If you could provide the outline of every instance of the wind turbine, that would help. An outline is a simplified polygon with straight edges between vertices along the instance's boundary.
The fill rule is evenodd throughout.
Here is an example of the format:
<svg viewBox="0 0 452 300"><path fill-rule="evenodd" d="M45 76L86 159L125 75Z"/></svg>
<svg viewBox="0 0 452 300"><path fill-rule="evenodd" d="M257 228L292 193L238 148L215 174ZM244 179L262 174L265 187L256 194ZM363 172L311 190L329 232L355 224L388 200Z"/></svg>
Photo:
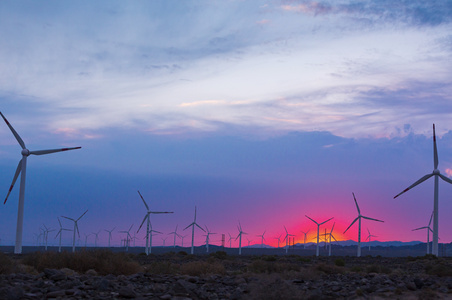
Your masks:
<svg viewBox="0 0 452 300"><path fill-rule="evenodd" d="M13 180L6 197L3 204L5 204L11 192L20 173L21 173L19 196L18 211L16 234L15 248L14 253L18 254L22 253L22 244L23 226L24 204L25 193L26 171L27 159L29 155L42 155L71 150L79 149L82 147L63 148L57 149L41 150L35 151L31 151L26 148L25 144L22 139L0 111L0 114L13 134L20 145L22 149L21 153L23 158L19 162Z"/></svg>
<svg viewBox="0 0 452 300"><path fill-rule="evenodd" d="M428 226L426 226L414 229L411 231L415 231L423 229L427 229L427 250L426 254L430 254L430 250L429 243L430 245L429 235L430 231L433 232L433 231L430 226L432 221L433 213L434 212L432 212L430 220Z"/></svg>
<svg viewBox="0 0 452 300"><path fill-rule="evenodd" d="M357 216L354 220L344 232L344 235L352 225L358 220L358 242L357 257L360 257L361 255L361 220L362 218L374 221L383 222L385 222L377 219L370 218L362 215L361 215L359 206L358 204L355 196L352 192L356 206L358 213L358 218Z"/></svg>
<svg viewBox="0 0 452 300"><path fill-rule="evenodd" d="M304 235L304 249L306 249L306 242L307 234L309 231L309 230L305 232L303 231L299 231L302 232Z"/></svg>
<svg viewBox="0 0 452 300"><path fill-rule="evenodd" d="M47 228L45 224L43 224L43 225L45 229L43 229L45 241L45 251L47 251L48 241L48 233L54 231L55 231L55 230Z"/></svg>
<svg viewBox="0 0 452 300"><path fill-rule="evenodd" d="M147 210L147 212L137 232L138 233L141 228L146 220L147 220L146 240L146 242L145 251L148 256L149 252L149 246L148 248L149 240L149 236L150 218L150 214L163 214L174 213L172 212L158 212L150 211L149 207L141 194L139 190L138 191L138 192Z"/></svg>
<svg viewBox="0 0 452 300"><path fill-rule="evenodd" d="M61 236L59 238L59 248L58 252L61 252L61 248L62 236L62 231L70 231L72 230L63 228L61 222L59 218L57 218L59 223L60 229L55 237L55 238L59 236L57 235Z"/></svg>
<svg viewBox="0 0 452 300"><path fill-rule="evenodd" d="M174 244L173 246L175 249L176 245L176 237L181 237L177 232L178 225L176 225L175 231L168 234L173 234L174 236Z"/></svg>
<svg viewBox="0 0 452 300"><path fill-rule="evenodd" d="M264 237L264 236L266 232L266 230L265 230L262 235L257 235L257 237L261 237L261 248L263 248L265 238Z"/></svg>
<svg viewBox="0 0 452 300"><path fill-rule="evenodd" d="M152 224L153 223L149 222L150 228L149 226L150 230L147 232L147 236L149 236L149 253L152 253L152 236L154 235L153 233L157 234L161 234L163 233L152 229Z"/></svg>
<svg viewBox="0 0 452 300"><path fill-rule="evenodd" d="M87 210L77 219L76 220L68 217L62 216L62 217L70 220L74 222L73 237L73 246L72 251L74 254L75 250L75 237L76 231L80 239L80 236L77 222L89 211Z"/></svg>
<svg viewBox="0 0 452 300"><path fill-rule="evenodd" d="M329 256L331 256L331 252L332 246L331 247L332 240L330 239L335 239L333 240L337 242L337 241L333 234L334 226L335 226L335 222L334 221L331 231L327 234L329 238L328 246L329 244Z"/></svg>
<svg viewBox="0 0 452 300"><path fill-rule="evenodd" d="M163 243L163 247L165 247L165 243L168 237L163 238L162 236Z"/></svg>
<svg viewBox="0 0 452 300"><path fill-rule="evenodd" d="M308 216L306 215L305 215L307 218L314 222L317 226L317 239L316 252L316 256L319 256L319 235L320 237L319 230L320 226L333 219L334 217L331 218L323 222L319 223L314 220Z"/></svg>
<svg viewBox="0 0 452 300"><path fill-rule="evenodd" d="M92 233L88 234L84 234L85 236L85 249L87 246L87 242L88 238L91 234Z"/></svg>
<svg viewBox="0 0 452 300"><path fill-rule="evenodd" d="M182 235L184 236L180 235L181 241L182 239L181 243L181 247L184 247L183 241L184 239L187 235Z"/></svg>
<svg viewBox="0 0 452 300"><path fill-rule="evenodd" d="M288 253L289 243L288 245L289 239L290 236L296 236L292 234L289 234L284 224L284 228L286 232L286 234L283 240L283 242L286 241L286 254Z"/></svg>
<svg viewBox="0 0 452 300"><path fill-rule="evenodd" d="M229 240L228 240L230 244L230 248L232 248L232 240L233 238L230 233L228 233L229 237Z"/></svg>
<svg viewBox="0 0 452 300"><path fill-rule="evenodd" d="M371 238L374 237L378 237L376 236L371 234L368 228L367 227L368 235L365 241L367 241L368 239L369 245L369 252L371 248L370 242L371 244Z"/></svg>
<svg viewBox="0 0 452 300"><path fill-rule="evenodd" d="M438 168L438 155L436 141L435 126L433 123L433 139L434 161L434 168L433 172L424 176L403 191L394 197L394 199L409 190L423 182L434 175L434 204L433 215L434 213L433 222L433 237L432 254L438 257L438 246L439 224L438 198L439 184L439 177L448 183L452 184L452 180L441 174Z"/></svg>
<svg viewBox="0 0 452 300"><path fill-rule="evenodd" d="M253 241L251 240L247 238L246 238L248 242L248 247L249 247L251 242Z"/></svg>
<svg viewBox="0 0 452 300"><path fill-rule="evenodd" d="M95 237L95 248L97 248L98 234L99 236L100 230L96 233L92 233Z"/></svg>
<svg viewBox="0 0 452 300"><path fill-rule="evenodd" d="M280 233L279 237L277 237L273 238L278 240L278 250L280 247L280 241L282 233L281 235Z"/></svg>
<svg viewBox="0 0 452 300"><path fill-rule="evenodd" d="M207 232L206 236L205 234L206 238L206 251L208 254L209 250L209 238L211 234L217 234L215 233L210 232L207 226L208 225L205 225Z"/></svg>
<svg viewBox="0 0 452 300"><path fill-rule="evenodd" d="M130 234L130 230L132 229L133 225L134 224L132 224L129 229L128 231L118 231L121 233L126 233L126 252L128 252L129 244L129 242L132 237Z"/></svg>
<svg viewBox="0 0 452 300"><path fill-rule="evenodd" d="M191 250L191 254L194 254L194 230L196 225L199 229L200 229L205 232L205 231L201 226L196 223L196 212L197 210L195 205L195 208L194 221L189 225L185 228L183 229L185 230L191 226L192 228L192 237Z"/></svg>
<svg viewBox="0 0 452 300"><path fill-rule="evenodd" d="M248 234L244 232L243 231L240 223L239 221L239 226L237 227L239 232L239 233L235 240L237 240L239 237L239 255L241 255L241 249L242 251L241 247L242 235L244 234Z"/></svg>
<svg viewBox="0 0 452 300"><path fill-rule="evenodd" d="M110 246L112 235L112 231L117 227L112 228L114 229L108 230L104 229L105 231L109 233L108 244L109 249L110 247Z"/></svg>

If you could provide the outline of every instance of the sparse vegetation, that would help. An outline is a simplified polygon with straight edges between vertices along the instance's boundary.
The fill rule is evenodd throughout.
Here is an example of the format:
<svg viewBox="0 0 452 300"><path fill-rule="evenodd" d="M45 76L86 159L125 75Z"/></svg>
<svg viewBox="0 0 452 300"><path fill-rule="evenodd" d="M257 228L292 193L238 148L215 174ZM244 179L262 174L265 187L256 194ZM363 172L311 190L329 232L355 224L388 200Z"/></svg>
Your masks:
<svg viewBox="0 0 452 300"><path fill-rule="evenodd" d="M10 258L6 255L2 253L0 253L0 274L8 274L13 273L16 267L16 263Z"/></svg>
<svg viewBox="0 0 452 300"><path fill-rule="evenodd" d="M345 261L343 259L339 258L335 260L335 265L338 266L342 267L345 266Z"/></svg>

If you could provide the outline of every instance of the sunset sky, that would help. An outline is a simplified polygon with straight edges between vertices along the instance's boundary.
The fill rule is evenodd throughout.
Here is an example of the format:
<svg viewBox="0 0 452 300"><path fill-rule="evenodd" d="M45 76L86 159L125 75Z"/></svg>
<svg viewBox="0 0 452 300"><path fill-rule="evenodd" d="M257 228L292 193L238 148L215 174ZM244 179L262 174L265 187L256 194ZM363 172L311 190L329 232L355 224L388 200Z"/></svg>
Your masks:
<svg viewBox="0 0 452 300"><path fill-rule="evenodd" d="M334 235L340 240L357 239L357 225L342 234L357 215L352 193L356 195L363 215L386 221L381 223L364 220L362 231L367 233L366 227L381 241L426 241L426 232L411 229L427 225L433 208L433 178L394 200L394 196L433 169L432 123L436 125L440 172L452 179L452 2L407 0L275 1L220 0L216 1L42 1L0 1L0 109L31 150L79 146L83 149L42 156L30 156L28 161L24 225L24 245L34 244L41 224L58 230L57 216L77 217L89 210L79 224L82 242L85 234L101 231L99 243L106 245L109 236L103 229L117 228L112 234L116 245L122 236L117 230L137 230L145 214L145 208L137 192L141 192L153 211L175 211L170 215L151 216L154 229L163 232L165 237L178 226L178 232L187 236L183 243L188 246L190 230L181 231L193 221L194 207L198 208L197 222L218 234L211 237L212 244L220 244L221 233L237 236L238 221L253 243L260 243L259 236L266 230L266 244L276 245L276 237L284 233L284 226L302 242L301 230L310 230L309 238L313 238L316 227L305 215L321 222L334 216L326 226L328 230L336 222ZM0 118L0 197L6 196L19 160L21 148L5 123ZM19 190L19 179L7 203L0 207L0 245L14 244ZM452 184L439 181L439 242L452 242ZM205 237L197 230L195 244L203 244ZM144 245L144 231L139 231L137 245ZM71 234L65 232L64 243L71 244ZM49 236L49 243L57 244L54 233ZM154 244L162 245L162 237L154 237ZM64 227L71 228L72 224L63 220Z"/></svg>

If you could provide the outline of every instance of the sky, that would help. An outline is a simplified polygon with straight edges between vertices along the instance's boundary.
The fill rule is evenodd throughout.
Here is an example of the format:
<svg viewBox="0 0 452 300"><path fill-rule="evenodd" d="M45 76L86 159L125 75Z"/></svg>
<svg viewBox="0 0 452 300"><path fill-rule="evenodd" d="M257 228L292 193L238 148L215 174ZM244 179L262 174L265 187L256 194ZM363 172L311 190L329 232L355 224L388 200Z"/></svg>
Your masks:
<svg viewBox="0 0 452 300"><path fill-rule="evenodd" d="M76 217L89 210L79 222L82 245L86 234L100 231L98 244L107 245L108 231L114 227L112 244L119 245L130 225L137 238L136 245L144 245L144 229L136 233L146 211L137 191L141 192L152 210L175 212L151 216L153 228L164 233L154 238L153 245L172 244L171 232L178 226L178 233L186 236L184 246L189 244L191 230L182 230L192 222L197 206L197 222L217 234L210 237L213 244L221 244L221 234L236 236L239 221L252 244L261 242L259 236L265 231L265 244L276 245L276 238L288 231L296 236L295 242L303 242L303 231L309 230L308 241L315 236L316 226L305 215L321 222L333 217L322 230L335 224L333 233L338 240L357 239L358 229L355 224L344 234L345 230L357 215L352 193L356 195L362 214L385 222L362 221L363 241L369 231L380 241L426 241L425 232L412 229L427 225L433 208L433 178L394 200L393 197L433 169L432 123L436 124L440 172L452 179L452 1L383 0L299 1L178 1L172 0L139 2L109 1L7 1L0 1L0 109L31 150L81 146L80 150L28 157L23 244L34 245L42 224L58 231L58 216ZM0 121L0 192L6 196L19 160L21 149L5 122ZM0 209L0 245L13 245L15 238L19 184L18 180L8 200ZM452 242L452 185L441 180L439 190L439 236L442 242ZM204 243L204 233L198 230L195 237L196 246ZM64 232L63 243L71 245L71 233ZM49 236L49 244L58 244L53 231ZM61 220L65 229L73 226L68 220ZM92 234L87 244L94 245Z"/></svg>

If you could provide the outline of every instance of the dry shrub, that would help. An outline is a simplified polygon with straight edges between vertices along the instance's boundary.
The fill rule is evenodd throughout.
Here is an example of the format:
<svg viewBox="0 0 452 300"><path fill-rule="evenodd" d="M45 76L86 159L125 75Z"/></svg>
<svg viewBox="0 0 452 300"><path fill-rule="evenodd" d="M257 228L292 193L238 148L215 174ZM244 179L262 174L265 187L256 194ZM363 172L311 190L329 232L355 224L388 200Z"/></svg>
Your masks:
<svg viewBox="0 0 452 300"><path fill-rule="evenodd" d="M221 264L217 262L213 263L211 263L200 261L196 261L192 262L189 262L184 264L180 266L180 273L192 276L197 276L209 274L224 274L226 273L224 265Z"/></svg>
<svg viewBox="0 0 452 300"><path fill-rule="evenodd" d="M305 299L303 292L287 282L278 274L270 274L268 275L260 275L260 280L251 282L249 285L249 294L247 295L247 299L257 299L261 300L282 299L288 300L295 299Z"/></svg>
<svg viewBox="0 0 452 300"><path fill-rule="evenodd" d="M316 268L314 269L317 271L328 274L340 274L344 273L344 269L335 265L326 264L322 263L320 263L312 267Z"/></svg>
<svg viewBox="0 0 452 300"><path fill-rule="evenodd" d="M163 262L154 262L143 267L146 273L153 274L175 274L177 273L179 269L179 265L166 261L161 261Z"/></svg>
<svg viewBox="0 0 452 300"><path fill-rule="evenodd" d="M437 264L430 264L425 267L426 273L430 275L435 275L441 277L448 277L452 276L452 269L451 267L444 264L439 263Z"/></svg>
<svg viewBox="0 0 452 300"><path fill-rule="evenodd" d="M248 265L248 270L249 272L260 273L282 273L290 271L299 271L300 269L298 265L291 263L283 263L271 261L258 260L254 260L251 264Z"/></svg>
<svg viewBox="0 0 452 300"><path fill-rule="evenodd" d="M15 261L3 253L0 253L0 274L9 274L15 271L16 265Z"/></svg>
<svg viewBox="0 0 452 300"><path fill-rule="evenodd" d="M36 270L41 271L45 268L58 269L66 268L74 270L80 273L84 273L93 268L98 274L103 275L111 274L118 275L130 275L141 271L141 268L138 263L133 261L130 257L123 253L114 253L108 250L104 250L87 251L83 251L74 253L64 252L60 253L52 252L37 252L27 255L23 260L24 264L34 267Z"/></svg>

